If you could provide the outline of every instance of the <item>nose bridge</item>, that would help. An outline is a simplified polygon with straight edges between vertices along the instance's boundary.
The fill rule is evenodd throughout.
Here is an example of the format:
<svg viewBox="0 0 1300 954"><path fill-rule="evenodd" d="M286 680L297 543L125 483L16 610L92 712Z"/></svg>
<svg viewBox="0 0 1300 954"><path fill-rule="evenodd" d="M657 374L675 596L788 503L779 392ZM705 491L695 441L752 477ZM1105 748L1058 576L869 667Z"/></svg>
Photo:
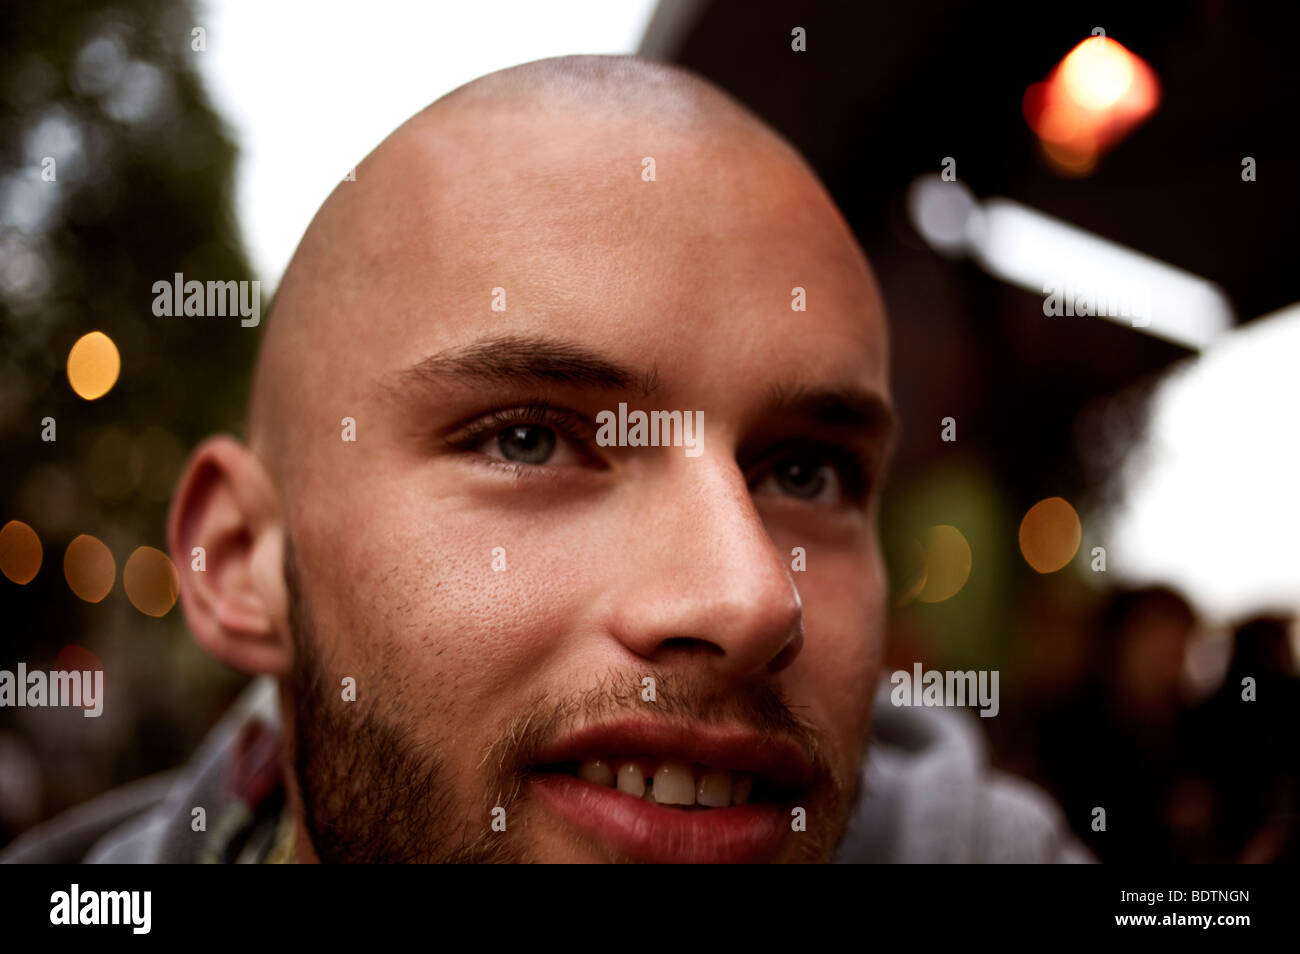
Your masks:
<svg viewBox="0 0 1300 954"><path fill-rule="evenodd" d="M699 554L699 563L691 568L695 574L702 573L723 592L729 591L738 596L752 589L755 596L761 595L770 587L793 590L793 583L755 507L740 469L731 461L701 458L695 461L683 461L680 468L685 474L682 479L690 488L689 504L682 515L681 529L704 545L706 552Z"/></svg>
<svg viewBox="0 0 1300 954"><path fill-rule="evenodd" d="M624 642L637 653L652 658L672 639L674 646L686 644L709 647L715 664L744 674L783 667L793 660L802 639L802 609L792 576L768 534L750 496L744 477L734 460L706 452L699 457L677 459L656 474L652 525L662 535L658 541L631 539L629 545L642 549L645 571L631 586L619 631Z"/></svg>

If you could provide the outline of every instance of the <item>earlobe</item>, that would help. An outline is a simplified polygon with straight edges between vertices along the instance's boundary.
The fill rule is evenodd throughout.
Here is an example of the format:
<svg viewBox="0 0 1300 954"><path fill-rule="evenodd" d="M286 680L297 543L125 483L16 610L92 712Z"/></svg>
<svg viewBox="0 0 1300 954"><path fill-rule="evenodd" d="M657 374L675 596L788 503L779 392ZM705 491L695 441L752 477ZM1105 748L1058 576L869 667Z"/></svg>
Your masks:
<svg viewBox="0 0 1300 954"><path fill-rule="evenodd" d="M283 530L277 490L261 462L247 447L230 437L220 436L207 439L192 455L173 500L168 522L168 544L181 578L181 604L191 630L201 647L215 658L245 673L283 675L289 671L292 659L283 568Z"/></svg>

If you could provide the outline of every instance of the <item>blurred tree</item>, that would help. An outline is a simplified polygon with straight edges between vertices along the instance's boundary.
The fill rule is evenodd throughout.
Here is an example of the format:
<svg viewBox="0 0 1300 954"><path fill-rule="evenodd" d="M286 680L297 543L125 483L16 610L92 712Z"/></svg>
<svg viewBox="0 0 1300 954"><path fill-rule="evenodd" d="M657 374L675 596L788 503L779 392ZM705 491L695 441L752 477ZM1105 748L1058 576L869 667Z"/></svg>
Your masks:
<svg viewBox="0 0 1300 954"><path fill-rule="evenodd" d="M0 709L0 726L28 740L43 771L42 816L124 780L168 766L184 755L234 689L237 680L201 655L186 634L178 608L157 620L134 610L122 589L122 567L137 545L164 546L166 504L189 447L212 430L238 430L257 331L230 317L155 317L152 284L182 271L187 279L240 281L252 278L231 211L235 147L203 91L192 30L203 24L186 0L50 1L4 4L0 12L0 416L2 523L16 518L34 527L45 551L39 574L26 586L0 578L0 668L51 667L61 647L85 644L103 660L108 704L100 721L54 710ZM90 402L74 394L65 371L69 350L81 335L98 329L114 340L121 357L121 375L107 395ZM71 539L86 532L107 542L117 564L115 587L101 603L84 603L64 581L62 557ZM42 441L42 418L56 419L56 441ZM0 844L15 834L0 805Z"/></svg>

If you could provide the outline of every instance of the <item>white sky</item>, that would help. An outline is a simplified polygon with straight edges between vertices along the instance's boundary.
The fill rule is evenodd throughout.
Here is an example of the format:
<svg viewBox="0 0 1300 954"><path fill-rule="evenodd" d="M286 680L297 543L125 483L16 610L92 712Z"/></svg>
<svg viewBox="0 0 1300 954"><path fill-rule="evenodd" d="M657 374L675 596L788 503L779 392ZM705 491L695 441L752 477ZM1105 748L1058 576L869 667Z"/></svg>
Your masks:
<svg viewBox="0 0 1300 954"><path fill-rule="evenodd" d="M496 69L554 55L634 52L653 12L656 0L456 0L362 0L313 0L297 3L280 0L205 0L196 24L206 30L206 52L194 55L212 100L231 128L241 151L237 166L236 212L253 266L268 292L273 290L311 218L337 182L396 126L445 92Z"/></svg>

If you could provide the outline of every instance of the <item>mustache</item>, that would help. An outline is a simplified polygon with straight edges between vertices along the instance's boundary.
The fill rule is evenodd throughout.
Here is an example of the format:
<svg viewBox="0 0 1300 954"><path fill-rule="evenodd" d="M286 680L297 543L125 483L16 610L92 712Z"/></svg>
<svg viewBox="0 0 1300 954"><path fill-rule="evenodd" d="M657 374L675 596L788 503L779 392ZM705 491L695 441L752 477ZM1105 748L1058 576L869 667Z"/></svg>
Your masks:
<svg viewBox="0 0 1300 954"><path fill-rule="evenodd" d="M674 726L724 725L741 727L766 740L782 739L792 741L807 755L813 771L811 787L842 787L832 771L819 732L796 712L779 687L765 681L717 688L680 675L654 670L632 673L610 669L588 687L561 698L552 693L538 693L501 727L479 766L495 779L495 805L505 805L516 800L528 770L537 764L541 753L556 741L585 726L631 717L655 719ZM654 679L655 701L646 701L642 696L646 676Z"/></svg>

